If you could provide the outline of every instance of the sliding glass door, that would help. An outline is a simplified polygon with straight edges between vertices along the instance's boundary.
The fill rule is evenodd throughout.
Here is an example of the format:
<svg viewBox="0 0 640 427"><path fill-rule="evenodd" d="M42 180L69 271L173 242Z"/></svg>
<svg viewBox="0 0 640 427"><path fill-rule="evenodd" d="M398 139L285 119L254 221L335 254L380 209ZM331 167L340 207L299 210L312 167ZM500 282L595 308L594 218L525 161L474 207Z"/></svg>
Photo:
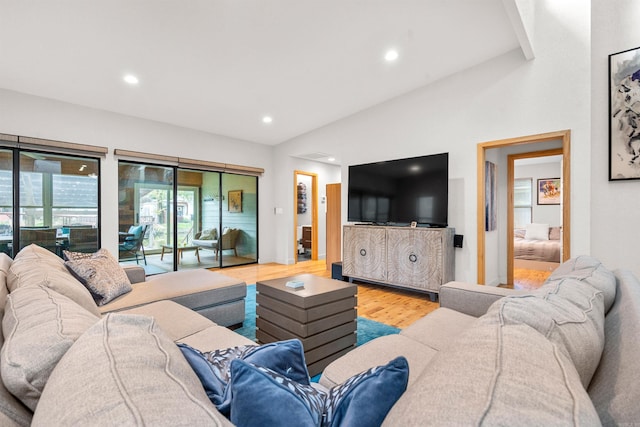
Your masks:
<svg viewBox="0 0 640 427"><path fill-rule="evenodd" d="M223 267L257 262L257 177L230 174L221 172L195 170L121 161L119 165L120 183L120 232L122 238L131 240L137 227L144 225L147 231L138 249L121 251L120 261L146 265L147 273L151 274L174 270Z"/></svg>
<svg viewBox="0 0 640 427"><path fill-rule="evenodd" d="M99 230L99 159L15 149L0 149L0 251L12 256L27 245L36 244L49 250L62 257L64 250L87 252L94 252L100 247ZM20 195L16 205L15 194Z"/></svg>

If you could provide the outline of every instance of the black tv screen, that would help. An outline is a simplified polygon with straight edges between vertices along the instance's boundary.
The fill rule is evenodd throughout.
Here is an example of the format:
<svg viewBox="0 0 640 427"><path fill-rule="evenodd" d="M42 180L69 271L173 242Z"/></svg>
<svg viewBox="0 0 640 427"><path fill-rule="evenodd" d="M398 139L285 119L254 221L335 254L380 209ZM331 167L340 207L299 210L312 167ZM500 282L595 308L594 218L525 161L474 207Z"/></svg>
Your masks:
<svg viewBox="0 0 640 427"><path fill-rule="evenodd" d="M415 221L420 225L438 227L446 227L448 223L448 153L349 166L348 201L348 221L390 225L407 225Z"/></svg>

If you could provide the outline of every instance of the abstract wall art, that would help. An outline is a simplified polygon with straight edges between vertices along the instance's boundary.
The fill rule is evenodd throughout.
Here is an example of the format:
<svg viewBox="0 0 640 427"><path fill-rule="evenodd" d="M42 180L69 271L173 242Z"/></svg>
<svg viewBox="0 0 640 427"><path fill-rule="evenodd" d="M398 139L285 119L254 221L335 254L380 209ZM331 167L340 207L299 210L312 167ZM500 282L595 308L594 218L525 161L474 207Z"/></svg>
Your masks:
<svg viewBox="0 0 640 427"><path fill-rule="evenodd" d="M497 187L496 166L493 162L486 161L485 164L485 231L494 231L497 227Z"/></svg>
<svg viewBox="0 0 640 427"><path fill-rule="evenodd" d="M640 47L609 55L609 181L619 180L640 179Z"/></svg>

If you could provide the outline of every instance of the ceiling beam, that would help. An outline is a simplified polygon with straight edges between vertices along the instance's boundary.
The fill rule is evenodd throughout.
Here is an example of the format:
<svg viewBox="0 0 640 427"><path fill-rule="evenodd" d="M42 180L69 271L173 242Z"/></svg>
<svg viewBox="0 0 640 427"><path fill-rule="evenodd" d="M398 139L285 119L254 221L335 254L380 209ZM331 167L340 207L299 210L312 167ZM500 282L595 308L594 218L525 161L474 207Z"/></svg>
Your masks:
<svg viewBox="0 0 640 427"><path fill-rule="evenodd" d="M535 58L535 56L532 44L524 22L523 11L518 5L517 3L531 5L529 0L503 0L503 5L508 16L526 60L531 60Z"/></svg>

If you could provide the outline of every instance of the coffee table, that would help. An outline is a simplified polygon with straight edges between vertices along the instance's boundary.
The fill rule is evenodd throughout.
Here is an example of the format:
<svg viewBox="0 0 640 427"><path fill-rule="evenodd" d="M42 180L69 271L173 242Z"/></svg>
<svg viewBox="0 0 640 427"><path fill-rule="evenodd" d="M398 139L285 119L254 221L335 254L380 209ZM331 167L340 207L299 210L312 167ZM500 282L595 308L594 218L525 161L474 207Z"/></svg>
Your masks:
<svg viewBox="0 0 640 427"><path fill-rule="evenodd" d="M301 340L304 348L305 360L311 376L317 375L331 362L355 347L356 342L357 286L351 283L321 277L308 274L294 276L257 282L256 336L259 343L266 343L296 338ZM291 288L286 286L287 281L302 281L305 285L301 288Z"/></svg>
<svg viewBox="0 0 640 427"><path fill-rule="evenodd" d="M183 251L188 251L192 250L195 251L195 255L197 259L198 263L200 263L199 250L199 246L179 246L177 249L178 262L179 264L182 257ZM171 253L173 250L173 246L169 245L163 245L161 252L161 261L165 253Z"/></svg>

